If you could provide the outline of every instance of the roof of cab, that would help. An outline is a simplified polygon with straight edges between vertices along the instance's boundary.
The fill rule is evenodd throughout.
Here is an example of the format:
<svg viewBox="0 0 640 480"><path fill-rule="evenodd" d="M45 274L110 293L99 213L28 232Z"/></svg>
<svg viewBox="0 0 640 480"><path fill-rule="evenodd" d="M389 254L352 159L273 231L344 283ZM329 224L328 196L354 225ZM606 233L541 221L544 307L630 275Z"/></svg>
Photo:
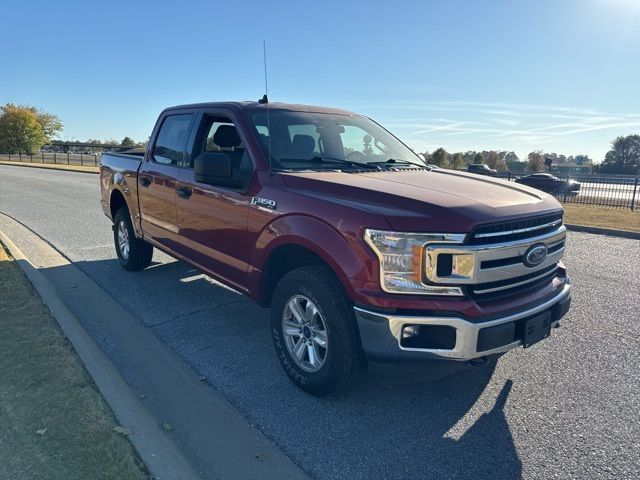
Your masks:
<svg viewBox="0 0 640 480"><path fill-rule="evenodd" d="M281 110L298 112L321 113L325 113L354 116L359 114L349 111L327 107L299 104L295 104L276 102L262 103L251 101L228 101L224 102L209 102L181 105L166 108L165 111L190 108L226 108L230 109L255 110L269 109L270 111Z"/></svg>

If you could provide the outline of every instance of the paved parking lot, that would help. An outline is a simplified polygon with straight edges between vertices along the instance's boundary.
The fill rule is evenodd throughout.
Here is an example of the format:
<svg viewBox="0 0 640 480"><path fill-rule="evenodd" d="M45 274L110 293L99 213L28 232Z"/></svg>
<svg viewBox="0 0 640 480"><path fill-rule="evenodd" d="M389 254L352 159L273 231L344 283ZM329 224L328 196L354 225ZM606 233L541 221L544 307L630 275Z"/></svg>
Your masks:
<svg viewBox="0 0 640 480"><path fill-rule="evenodd" d="M497 364L479 368L436 382L422 381L406 373L395 375L393 382L370 375L342 398L316 399L296 389L279 369L268 332L268 311L183 264L156 252L153 268L134 274L119 268L111 242L110 224L100 209L98 179L96 175L0 166L0 210L27 225L55 246L134 314L256 426L314 478L513 478L521 475L527 478L636 478L640 476L640 366L637 353L640 341L640 243L636 241L570 232L566 260L572 276L574 295L573 308L551 339L528 350L517 349L502 357ZM89 317L81 319L108 353L109 342Z"/></svg>

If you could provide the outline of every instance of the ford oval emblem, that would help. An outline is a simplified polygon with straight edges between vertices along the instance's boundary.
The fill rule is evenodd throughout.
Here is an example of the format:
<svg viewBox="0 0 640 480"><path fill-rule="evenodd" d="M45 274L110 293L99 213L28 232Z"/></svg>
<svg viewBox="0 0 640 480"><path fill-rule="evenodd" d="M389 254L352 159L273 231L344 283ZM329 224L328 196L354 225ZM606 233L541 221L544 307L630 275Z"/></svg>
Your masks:
<svg viewBox="0 0 640 480"><path fill-rule="evenodd" d="M548 251L547 247L543 244L536 244L531 247L525 252L523 262L525 266L530 267L534 267L539 265L544 262L548 255Z"/></svg>

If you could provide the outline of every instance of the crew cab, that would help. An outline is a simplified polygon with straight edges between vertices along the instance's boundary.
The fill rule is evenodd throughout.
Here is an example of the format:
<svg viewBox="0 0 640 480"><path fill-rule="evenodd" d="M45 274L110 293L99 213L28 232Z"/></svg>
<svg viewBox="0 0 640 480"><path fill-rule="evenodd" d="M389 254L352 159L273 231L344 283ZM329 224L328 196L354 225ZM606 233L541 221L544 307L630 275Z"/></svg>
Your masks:
<svg viewBox="0 0 640 480"><path fill-rule="evenodd" d="M527 186L453 170L429 168L418 155L372 119L350 112L328 108L263 101L208 103L171 107L160 114L145 152L105 153L100 164L101 204L112 224L117 259L126 270L142 270L150 264L154 247L192 265L271 310L271 334L278 359L293 383L313 394L322 395L349 386L370 362L418 363L430 366L451 362L477 363L520 346L528 347L547 337L569 309L571 286L562 259L565 249L563 210L553 197Z"/></svg>

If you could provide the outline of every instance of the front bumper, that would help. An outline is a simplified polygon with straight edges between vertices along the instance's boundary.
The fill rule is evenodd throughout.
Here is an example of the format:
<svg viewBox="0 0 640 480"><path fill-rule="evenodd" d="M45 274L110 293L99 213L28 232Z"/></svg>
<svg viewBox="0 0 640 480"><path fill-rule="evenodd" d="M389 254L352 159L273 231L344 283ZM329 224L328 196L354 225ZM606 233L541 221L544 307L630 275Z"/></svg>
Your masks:
<svg viewBox="0 0 640 480"><path fill-rule="evenodd" d="M536 306L508 316L484 320L479 319L472 322L464 318L444 316L413 316L388 314L370 311L359 307L354 308L365 353L370 359L380 361L418 361L432 359L463 361L502 353L522 345L523 341L521 333L524 322L529 318L547 311L551 311L552 327L557 326L558 322L568 311L570 304L570 286L568 278L561 291L552 298ZM436 342L450 343L449 348L417 348L405 345L401 341L403 325L420 325L441 327L431 330L438 338Z"/></svg>

